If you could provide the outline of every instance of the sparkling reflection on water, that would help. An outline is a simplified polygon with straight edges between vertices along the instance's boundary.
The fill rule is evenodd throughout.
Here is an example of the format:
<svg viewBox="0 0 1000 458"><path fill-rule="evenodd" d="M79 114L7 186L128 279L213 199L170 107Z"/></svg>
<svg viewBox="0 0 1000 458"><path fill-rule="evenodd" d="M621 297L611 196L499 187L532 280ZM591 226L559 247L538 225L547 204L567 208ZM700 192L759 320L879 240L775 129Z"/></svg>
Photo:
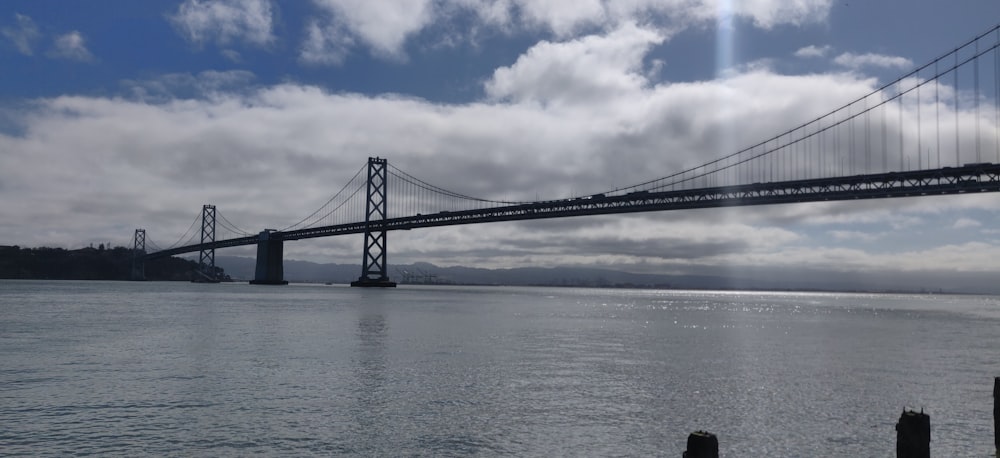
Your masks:
<svg viewBox="0 0 1000 458"><path fill-rule="evenodd" d="M315 285L276 287L223 284L0 281L0 453L14 455L171 455L234 456L257 455L518 455L681 456L687 433L701 428L717 433L723 456L893 456L895 423L903 407L923 408L931 415L934 456L983 456L992 453L992 378L1000 373L995 347L1000 338L1000 300L993 297L446 287L406 287L386 291Z"/></svg>

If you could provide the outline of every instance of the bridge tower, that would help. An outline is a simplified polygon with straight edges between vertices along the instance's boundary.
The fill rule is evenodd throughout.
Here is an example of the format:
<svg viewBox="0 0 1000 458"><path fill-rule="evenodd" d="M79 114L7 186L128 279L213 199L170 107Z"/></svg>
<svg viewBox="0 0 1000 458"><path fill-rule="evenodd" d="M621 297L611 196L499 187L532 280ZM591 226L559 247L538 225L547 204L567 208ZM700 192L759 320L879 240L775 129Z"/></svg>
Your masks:
<svg viewBox="0 0 1000 458"><path fill-rule="evenodd" d="M206 249L204 245L215 241L216 225L216 206L207 204L203 206L202 218L201 239L202 247L200 251L199 261L199 265L192 278L192 282L201 283L217 283L220 281L215 270L215 253L214 248Z"/></svg>
<svg viewBox="0 0 1000 458"><path fill-rule="evenodd" d="M134 281L144 281L145 277L144 262L146 233L145 229L135 229L132 256L132 265L130 279Z"/></svg>
<svg viewBox="0 0 1000 458"><path fill-rule="evenodd" d="M395 287L396 283L389 280L387 273L386 253L387 249L385 223L387 216L387 182L388 168L387 159L370 157L368 161L367 194L365 221L365 237L362 267L362 273L358 280L351 283L351 287Z"/></svg>

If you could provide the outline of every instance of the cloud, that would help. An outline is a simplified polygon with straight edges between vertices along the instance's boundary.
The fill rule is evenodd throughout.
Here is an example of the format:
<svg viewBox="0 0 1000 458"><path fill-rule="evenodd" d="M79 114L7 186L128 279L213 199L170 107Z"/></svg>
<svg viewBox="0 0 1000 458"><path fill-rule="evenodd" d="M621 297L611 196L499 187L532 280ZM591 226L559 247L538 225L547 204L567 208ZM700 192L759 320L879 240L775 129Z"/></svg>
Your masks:
<svg viewBox="0 0 1000 458"><path fill-rule="evenodd" d="M618 27L569 40L540 42L483 82L488 98L470 103L441 103L395 95L372 96L330 92L304 84L255 85L252 73L209 72L125 82L127 97L69 96L38 100L17 119L24 128L16 135L0 135L0 180L3 190L0 213L19 216L0 221L0 229L13 244L36 245L129 239L135 227L146 227L152 240L167 246L184 232L203 204L215 204L227 219L250 231L287 226L315 210L349 180L369 156L387 157L395 168L461 194L500 200L552 199L591 194L656 178L718 157L827 112L872 90L878 82L853 73L782 75L761 67L736 70L720 80L658 84L649 80L646 56L664 37L657 29L625 22ZM564 264L686 266L725 269L729 266L806 266L837 270L891 268L892 257L819 244L798 232L826 233L824 225L873 221L912 229L928 223L919 215L949 207L995 210L995 195L769 206L750 209L719 209L440 228L392 234L392 262L424 260L446 264L466 263L485 267ZM359 237L292 242L285 246L286 258L357 263ZM888 135L914 145L918 132L913 105L903 105L902 123L893 111ZM948 269L961 263L947 251L926 246L904 252L906 261L930 270L935 265L908 253L932 254ZM941 119L955 119L954 104L941 104ZM960 251L995 248L959 244ZM846 150L831 147L826 153L839 158ZM972 104L958 118L967 126ZM862 236L842 232L841 241Z"/></svg>
<svg viewBox="0 0 1000 458"><path fill-rule="evenodd" d="M370 48L375 55L392 59L402 59L405 55L403 50L406 39L431 23L434 18L432 0L384 0L375 2L366 0L314 0L317 6L324 10L331 19L331 24L324 27L311 24L308 31L308 40L314 42L317 32L324 32L322 41L326 43L333 42L335 46L322 48L334 50L334 57L327 60L338 62L339 45L349 43L340 31L347 30ZM313 58L314 63L323 59Z"/></svg>
<svg viewBox="0 0 1000 458"><path fill-rule="evenodd" d="M231 49L224 49L219 52L222 56L231 62L236 63L242 63L243 59L241 53L235 50Z"/></svg>
<svg viewBox="0 0 1000 458"><path fill-rule="evenodd" d="M952 226L953 229L958 229L975 228L983 226L979 221L969 218L962 217L955 221L955 222Z"/></svg>
<svg viewBox="0 0 1000 458"><path fill-rule="evenodd" d="M6 27L0 28L0 33L11 42L12 42L20 53L29 56L33 55L33 49L34 43L42 36L37 26L31 18L25 15L15 13L14 16L17 23L15 27Z"/></svg>
<svg viewBox="0 0 1000 458"><path fill-rule="evenodd" d="M14 13L18 26L0 28L0 34L12 42L20 53L29 56L34 55L34 44L42 38L42 34L33 20L28 16ZM52 58L72 60L87 62L94 60L93 54L88 50L83 35L76 30L54 37L51 48L45 53Z"/></svg>
<svg viewBox="0 0 1000 458"><path fill-rule="evenodd" d="M834 63L841 66L856 70L865 67L871 67L905 69L912 67L913 65L912 61L906 58L901 57L870 53L862 54L855 54L847 52L839 55L834 59Z"/></svg>
<svg viewBox="0 0 1000 458"><path fill-rule="evenodd" d="M628 24L604 36L590 36L563 43L542 42L534 46L511 66L497 69L484 88L490 99L547 104L589 104L596 100L601 101L642 90L647 81L643 74L643 58L651 46L662 42L664 38L655 31L641 28L633 24Z"/></svg>
<svg viewBox="0 0 1000 458"><path fill-rule="evenodd" d="M857 272L869 274L884 274L888 272L936 272L941 273L996 272L990 261L1000 254L1000 246L982 242L962 243L880 253L873 253L858 249L825 246L787 247L769 252L759 251L747 253L729 253L710 260L702 260L698 263L717 266L731 266L735 269L758 267L773 269L815 270L829 272Z"/></svg>
<svg viewBox="0 0 1000 458"><path fill-rule="evenodd" d="M565 38L591 28L615 28L626 22L650 22L660 24L662 32L718 20L723 16L747 18L759 27L768 29L781 24L797 25L825 20L833 2L829 0L808 0L792 2L776 0L765 0L746 2L727 2L723 5L711 0L637 0L625 2L605 0L572 1L564 0L546 1L514 0L509 3L514 13L506 17L521 17L526 24L550 30L555 36Z"/></svg>
<svg viewBox="0 0 1000 458"><path fill-rule="evenodd" d="M809 58L824 57L832 48L831 46L827 45L819 47L814 45L810 45L799 49L793 55L800 58Z"/></svg>
<svg viewBox="0 0 1000 458"><path fill-rule="evenodd" d="M81 33L77 31L74 31L58 36L54 40L52 49L48 52L49 57L88 62L94 60L94 57L85 45L85 41Z"/></svg>
<svg viewBox="0 0 1000 458"><path fill-rule="evenodd" d="M819 23L826 19L833 4L833 0L803 0L790 2L781 0L757 0L742 2L732 2L731 6L736 14L752 19L756 25L768 29L784 24L793 25L800 25L810 23Z"/></svg>
<svg viewBox="0 0 1000 458"><path fill-rule="evenodd" d="M274 39L272 32L273 11L270 0L186 0L169 19L179 34L189 41L198 45L214 42L220 45L227 45L233 42L240 41L257 46L269 45Z"/></svg>
<svg viewBox="0 0 1000 458"><path fill-rule="evenodd" d="M841 230L832 230L828 232L833 238L839 241L847 241L856 240L864 242L872 242L883 236L883 234L873 234L859 231Z"/></svg>
<svg viewBox="0 0 1000 458"><path fill-rule="evenodd" d="M392 60L405 60L408 40L424 34L446 34L446 42L453 42L458 35L472 41L480 29L498 30L504 33L513 33L549 35L557 41L569 40L598 31L616 30L627 24L639 24L663 37L668 37L681 30L713 22L722 14L748 19L758 27L767 29L784 24L795 25L826 20L832 0L804 0L793 2L774 0L759 0L751 2L733 2L723 14L716 0L633 0L625 2L608 0L437 0L393 0L376 2L361 0L312 0L320 12L319 17L307 24L305 45L302 60L308 63L340 64L346 54L345 47L364 45L377 57ZM454 24L463 24L461 31L456 32Z"/></svg>
<svg viewBox="0 0 1000 458"><path fill-rule="evenodd" d="M205 71L197 74L183 73L175 73L162 75L156 78L144 80L123 80L121 84L133 98L149 102L166 101L178 99L214 98L225 92L227 97L236 92L251 90L255 75L251 72L243 70L234 70L230 71Z"/></svg>
<svg viewBox="0 0 1000 458"><path fill-rule="evenodd" d="M336 24L320 25L319 21L311 21L306 27L306 35L299 53L299 59L302 63L317 65L340 65L349 53L354 41L349 34Z"/></svg>

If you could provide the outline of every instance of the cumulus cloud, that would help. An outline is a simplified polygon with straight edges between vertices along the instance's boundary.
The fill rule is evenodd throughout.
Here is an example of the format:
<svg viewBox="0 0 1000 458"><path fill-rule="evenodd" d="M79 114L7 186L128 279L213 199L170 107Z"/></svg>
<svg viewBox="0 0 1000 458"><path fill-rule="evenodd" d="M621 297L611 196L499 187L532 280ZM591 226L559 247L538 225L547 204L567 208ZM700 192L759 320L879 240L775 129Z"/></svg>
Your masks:
<svg viewBox="0 0 1000 458"><path fill-rule="evenodd" d="M257 46L266 46L274 40L272 32L273 11L270 0L186 0L169 19L179 33L190 42L200 45L210 42L225 45L235 42L244 42Z"/></svg>
<svg viewBox="0 0 1000 458"><path fill-rule="evenodd" d="M48 54L50 57L66 59L86 62L94 60L94 57L86 47L85 40L81 33L77 31L74 31L58 36L54 39L53 46Z"/></svg>
<svg viewBox="0 0 1000 458"><path fill-rule="evenodd" d="M511 66L497 69L485 87L487 95L494 100L509 100L520 102L589 104L595 100L605 100L641 91L648 82L643 75L643 58L651 46L662 42L664 38L654 31L638 27L633 24L627 24L621 28L603 36L590 36L568 42L558 43L542 42L534 46Z"/></svg>
<svg viewBox="0 0 1000 458"><path fill-rule="evenodd" d="M4 27L0 28L0 35L2 35L12 43L20 53L28 56L33 55L33 50L34 44L41 36L38 26L34 22L29 16L16 13L14 15L16 25L12 27Z"/></svg>
<svg viewBox="0 0 1000 458"><path fill-rule="evenodd" d="M337 56L342 55L341 45L351 43L343 35L342 30L348 30L377 55L394 59L401 59L405 54L403 50L407 38L430 24L434 18L432 0L386 0L374 2L365 0L314 0L319 7L325 10L330 18L330 25L323 27L311 23L308 33L307 43L335 44L332 46L325 46L318 49L332 51L334 56L326 60L334 62L340 61ZM312 61L317 62L325 59L314 57Z"/></svg>
<svg viewBox="0 0 1000 458"><path fill-rule="evenodd" d="M835 64L848 68L856 70L866 67L873 67L895 69L906 69L913 66L912 61L906 58L872 53L859 54L855 54L847 52L839 55L833 60Z"/></svg>

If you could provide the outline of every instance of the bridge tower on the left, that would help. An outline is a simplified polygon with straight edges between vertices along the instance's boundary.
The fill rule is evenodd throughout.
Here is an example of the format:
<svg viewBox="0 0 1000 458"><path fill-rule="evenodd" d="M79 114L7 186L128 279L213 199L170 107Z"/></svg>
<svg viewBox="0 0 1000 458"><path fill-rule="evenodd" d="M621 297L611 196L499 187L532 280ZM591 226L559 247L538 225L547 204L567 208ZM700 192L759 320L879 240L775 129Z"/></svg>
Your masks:
<svg viewBox="0 0 1000 458"><path fill-rule="evenodd" d="M207 204L203 206L201 236L201 247L198 267L193 276L192 282L201 283L220 283L215 266L215 252L214 247L208 249L204 245L215 242L216 236L216 206Z"/></svg>
<svg viewBox="0 0 1000 458"><path fill-rule="evenodd" d="M132 256L132 265L130 279L134 281L145 281L145 276L144 264L145 260L145 245L146 233L145 229L135 229Z"/></svg>

